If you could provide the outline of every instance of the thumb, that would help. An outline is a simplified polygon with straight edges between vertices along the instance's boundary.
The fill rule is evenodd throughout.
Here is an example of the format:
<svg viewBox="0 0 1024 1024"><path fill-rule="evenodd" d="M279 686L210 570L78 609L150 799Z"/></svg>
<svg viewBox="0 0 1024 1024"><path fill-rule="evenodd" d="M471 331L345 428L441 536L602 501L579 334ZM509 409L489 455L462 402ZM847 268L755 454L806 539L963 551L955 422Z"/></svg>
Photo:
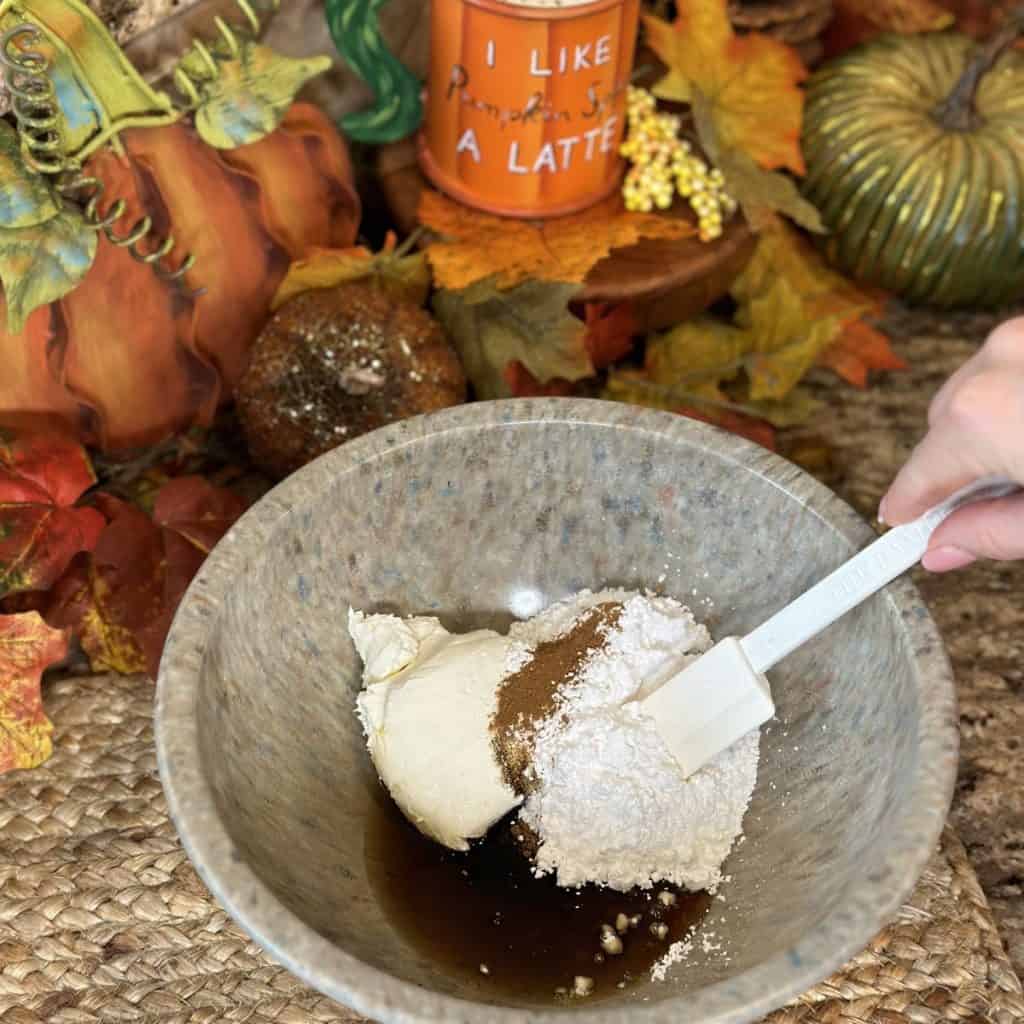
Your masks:
<svg viewBox="0 0 1024 1024"><path fill-rule="evenodd" d="M941 572L960 567L980 558L1002 561L1024 559L1024 494L968 506L953 515L935 531L922 564L930 571Z"/></svg>

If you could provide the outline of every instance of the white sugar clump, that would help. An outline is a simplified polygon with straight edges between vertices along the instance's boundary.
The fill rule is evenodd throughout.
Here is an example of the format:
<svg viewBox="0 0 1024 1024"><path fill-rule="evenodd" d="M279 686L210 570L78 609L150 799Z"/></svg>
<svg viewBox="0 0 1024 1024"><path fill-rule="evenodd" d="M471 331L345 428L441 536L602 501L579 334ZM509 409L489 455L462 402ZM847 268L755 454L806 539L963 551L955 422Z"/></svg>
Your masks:
<svg viewBox="0 0 1024 1024"><path fill-rule="evenodd" d="M583 592L528 621L514 625L509 633L519 661L520 644L531 648L564 635L585 612L599 604L615 601L623 606L617 622L608 628L604 643L559 690L558 711L539 725L533 746L533 783L519 816L538 836L537 874L556 873L557 884L571 888L590 881L622 891L666 881L691 890L715 890L721 880L721 866L739 834L756 779L760 734L755 730L688 779L684 777L638 700L712 644L708 632L683 605L669 598L610 590L597 593Z"/></svg>

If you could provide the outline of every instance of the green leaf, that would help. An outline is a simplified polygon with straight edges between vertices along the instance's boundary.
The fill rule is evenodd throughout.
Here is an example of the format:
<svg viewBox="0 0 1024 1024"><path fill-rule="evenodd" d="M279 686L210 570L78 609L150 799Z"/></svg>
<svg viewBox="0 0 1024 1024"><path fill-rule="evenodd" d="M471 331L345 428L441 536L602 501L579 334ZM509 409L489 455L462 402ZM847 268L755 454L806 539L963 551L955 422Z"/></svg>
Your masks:
<svg viewBox="0 0 1024 1024"><path fill-rule="evenodd" d="M13 334L20 334L29 315L39 307L58 300L71 291L80 283L92 265L96 253L97 235L85 223L80 213L68 207L44 223L16 229L0 229L0 276L7 308L7 330Z"/></svg>
<svg viewBox="0 0 1024 1024"><path fill-rule="evenodd" d="M0 229L16 229L30 227L43 223L57 216L60 208L45 178L27 166L23 157L18 133L8 122L0 120Z"/></svg>
<svg viewBox="0 0 1024 1024"><path fill-rule="evenodd" d="M810 232L825 233L826 229L818 210L801 195L794 181L783 173L767 171L761 167L745 152L721 144L714 123L711 103L699 89L693 88L691 100L695 126L703 149L709 159L723 174L728 192L738 201L749 224L754 231L759 232L769 225L774 214L781 213Z"/></svg>
<svg viewBox="0 0 1024 1024"><path fill-rule="evenodd" d="M298 93L306 82L329 69L333 63L329 57L301 59L289 58L250 40L240 42L237 56L231 55L224 45L203 51L193 49L179 64L175 72L175 81L194 101L196 127L202 139L214 148L231 149L258 141L276 129ZM212 54L214 65L206 58Z"/></svg>
<svg viewBox="0 0 1024 1024"><path fill-rule="evenodd" d="M492 277L460 290L441 290L434 296L434 312L458 349L468 376L480 399L507 397L510 393L502 374L510 362L519 361L542 384L556 378L574 381L592 375L594 370L584 345L585 324L569 312L568 304L581 286L577 284L532 280L499 292Z"/></svg>

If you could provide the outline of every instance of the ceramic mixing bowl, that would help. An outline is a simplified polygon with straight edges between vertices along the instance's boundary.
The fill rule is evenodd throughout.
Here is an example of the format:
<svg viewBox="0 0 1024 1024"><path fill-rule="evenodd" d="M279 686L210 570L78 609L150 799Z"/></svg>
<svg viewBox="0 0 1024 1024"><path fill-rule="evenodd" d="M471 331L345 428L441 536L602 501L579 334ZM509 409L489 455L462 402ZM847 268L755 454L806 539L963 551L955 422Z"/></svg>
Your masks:
<svg viewBox="0 0 1024 1024"><path fill-rule="evenodd" d="M207 559L178 611L160 669L156 724L160 768L172 815L188 852L215 897L272 956L314 987L380 1022L552 1022L573 1014L583 1024L735 1024L755 1020L814 985L867 944L909 893L937 841L951 798L958 746L950 668L932 620L909 582L898 581L790 657L772 675L779 720L767 732L743 841L728 860L725 911L715 930L729 957L694 954L660 983L644 982L604 1003L575 1002L570 1010L521 1004L489 996L486 980L461 980L406 943L384 912L368 879L363 826L380 793L353 710L361 668L345 628L348 608L435 614L450 628L501 627L585 586L657 587L699 610L716 636L744 632L840 563L873 536L863 520L802 471L750 443L681 417L599 402L548 399L474 404L399 423L342 446L285 480L244 516Z"/></svg>

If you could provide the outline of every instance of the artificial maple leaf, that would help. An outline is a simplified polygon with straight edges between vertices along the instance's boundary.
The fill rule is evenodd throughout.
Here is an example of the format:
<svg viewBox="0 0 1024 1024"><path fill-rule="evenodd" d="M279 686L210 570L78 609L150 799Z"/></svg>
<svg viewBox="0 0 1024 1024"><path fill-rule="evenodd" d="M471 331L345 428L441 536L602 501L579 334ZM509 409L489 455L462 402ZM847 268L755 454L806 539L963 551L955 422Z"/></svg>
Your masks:
<svg viewBox="0 0 1024 1024"><path fill-rule="evenodd" d="M955 20L954 15L933 0L836 0L834 16L823 37L827 56L835 56L883 32L889 31L904 34L914 34L948 28Z"/></svg>
<svg viewBox="0 0 1024 1024"><path fill-rule="evenodd" d="M820 364L832 370L843 379L854 386L862 389L867 387L870 371L902 370L907 368L907 363L892 350L888 337L864 321L858 320L847 325L834 343L823 351L819 359Z"/></svg>
<svg viewBox="0 0 1024 1024"><path fill-rule="evenodd" d="M213 485L202 476L192 475L171 480L162 487L155 500L153 514L154 522L178 533L204 554L208 554L245 509L245 502L230 490Z"/></svg>
<svg viewBox="0 0 1024 1024"><path fill-rule="evenodd" d="M771 451L776 451L776 431L774 426L767 421L726 409L718 410L713 413L695 408L683 407L675 410L678 414L710 424L752 441Z"/></svg>
<svg viewBox="0 0 1024 1024"><path fill-rule="evenodd" d="M786 168L803 175L805 167L800 145L804 98L800 84L809 74L796 51L778 40L758 33L736 36L729 21L727 0L686 0L673 24L651 15L644 16L648 44L669 70L654 89L656 96L691 104L695 87L707 98L721 147L742 151L767 170Z"/></svg>
<svg viewBox="0 0 1024 1024"><path fill-rule="evenodd" d="M45 616L50 623L74 628L94 671L110 670L125 674L146 672L155 677L168 630L181 597L208 553L245 507L242 500L200 477L181 477L166 483L155 498L153 519L134 506L109 495L99 495L96 502L109 520L90 556L78 558L54 588Z"/></svg>
<svg viewBox="0 0 1024 1024"><path fill-rule="evenodd" d="M802 393L794 393L791 386L784 395L766 397L762 392L785 374L794 358L784 326L767 326L760 321L776 301L775 293L769 293L755 314L755 322L744 327L732 325L711 316L702 316L648 340L643 371L627 369L610 372L607 387L607 397L674 411L697 408L718 423L724 413L731 413L785 427L801 420L813 410ZM754 374L767 378L754 393Z"/></svg>
<svg viewBox="0 0 1024 1024"><path fill-rule="evenodd" d="M409 300L420 306L425 302L431 287L430 269L424 252L407 253L404 246L396 249L394 235L389 233L382 251L376 254L360 245L344 249L315 249L307 256L291 265L272 302L272 309L276 310L289 299L300 293L315 289L331 288L355 280L370 280L394 298Z"/></svg>
<svg viewBox="0 0 1024 1024"><path fill-rule="evenodd" d="M584 323L569 312L568 303L579 288L576 284L536 280L529 280L505 290L498 290L492 280L484 280L462 290L441 290L434 296L434 312L458 350L464 367L479 399L491 399L508 396L510 392L504 373L510 363L520 362L541 385L558 378L574 381L593 374L593 368L584 344L586 329Z"/></svg>
<svg viewBox="0 0 1024 1024"><path fill-rule="evenodd" d="M781 213L811 232L822 233L826 230L818 210L802 196L792 178L782 173L766 170L757 164L747 153L737 148L723 145L719 137L710 101L697 87L693 87L691 104L695 127L706 155L711 162L723 175L728 192L738 201L748 224L754 232L760 232L775 224L777 213Z"/></svg>
<svg viewBox="0 0 1024 1024"><path fill-rule="evenodd" d="M753 297L746 306L741 306L736 319L750 339L750 349L743 364L750 382L750 398L754 400L777 400L785 398L825 349L833 343L841 330L841 325L835 317L808 317L806 302L786 278L779 276L767 290Z"/></svg>
<svg viewBox="0 0 1024 1024"><path fill-rule="evenodd" d="M93 509L72 507L81 494L95 483L92 466L84 449L76 442L61 434L24 434L0 429L0 596L20 591L46 589L57 579L77 552L90 549L96 542L104 524L103 517Z"/></svg>
<svg viewBox="0 0 1024 1024"><path fill-rule="evenodd" d="M633 245L641 238L679 239L697 234L693 222L678 216L626 212L620 197L615 195L579 214L538 222L510 220L477 211L456 203L429 188L422 193L418 214L421 223L443 237L426 249L437 286L447 289L461 289L490 277L495 288L505 289L530 280L552 281L563 284L582 283L590 269L614 249Z"/></svg>
<svg viewBox="0 0 1024 1024"><path fill-rule="evenodd" d="M779 277L787 280L808 306L808 317L835 317L842 327L863 316L877 314L882 309L883 297L880 293L865 290L829 268L813 245L776 217L770 226L761 233L753 257L731 287L731 294L739 303L749 303L755 295L766 292Z"/></svg>
<svg viewBox="0 0 1024 1024"><path fill-rule="evenodd" d="M635 313L629 301L616 304L586 303L584 310L585 333L584 345L595 369L603 369L631 352L638 329Z"/></svg>
<svg viewBox="0 0 1024 1024"><path fill-rule="evenodd" d="M67 656L69 635L66 630L50 628L36 610L14 615L0 615L0 773L16 769L32 768L44 762L52 752L52 726L43 709L41 694L41 679L44 669Z"/></svg>

